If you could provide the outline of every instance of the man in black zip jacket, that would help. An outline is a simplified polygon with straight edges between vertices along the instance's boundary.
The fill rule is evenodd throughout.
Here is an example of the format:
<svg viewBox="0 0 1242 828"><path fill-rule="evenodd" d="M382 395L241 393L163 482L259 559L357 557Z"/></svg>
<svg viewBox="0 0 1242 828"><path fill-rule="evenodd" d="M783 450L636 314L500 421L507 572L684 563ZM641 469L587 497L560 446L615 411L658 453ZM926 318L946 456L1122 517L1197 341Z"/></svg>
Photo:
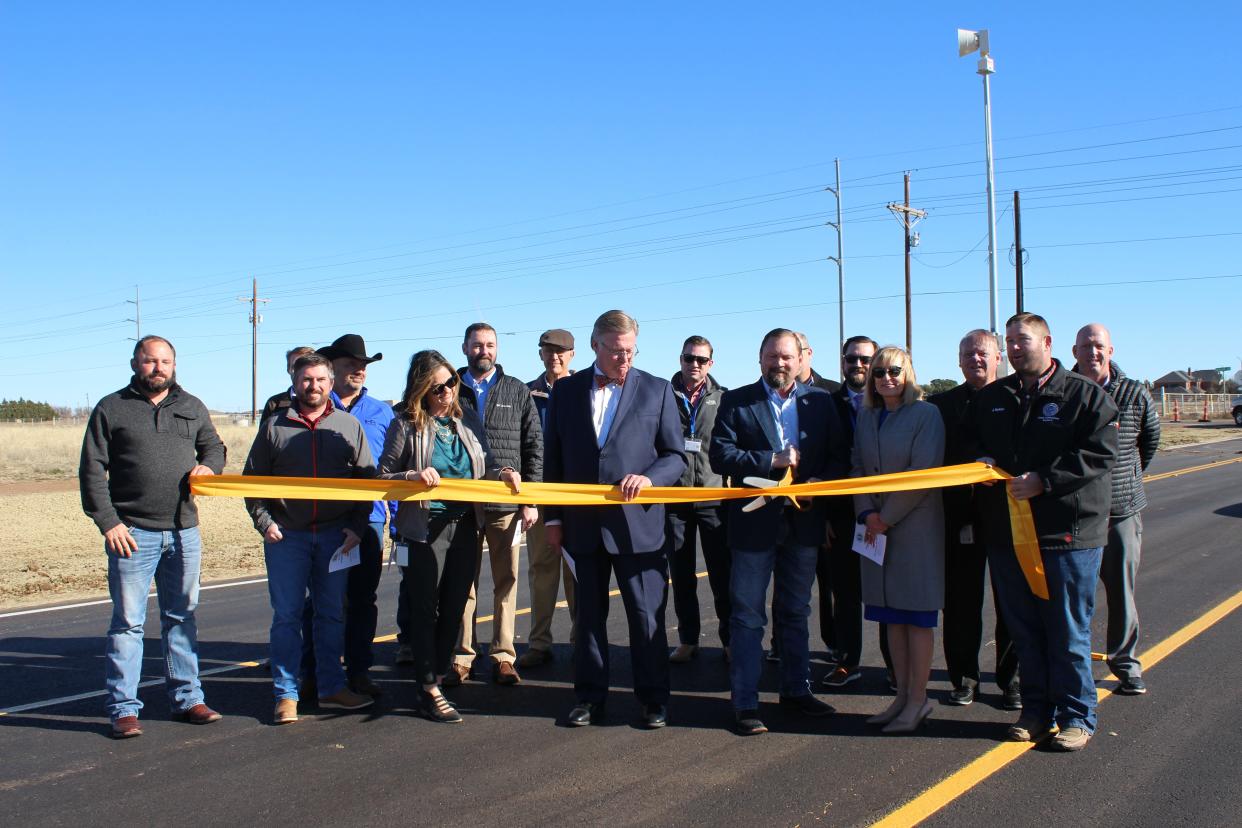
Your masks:
<svg viewBox="0 0 1242 828"><path fill-rule="evenodd" d="M972 417L982 459L1014 476L1005 486L1016 499L1030 501L1050 598L1046 601L1032 593L1014 552L1004 486L991 486L981 491L980 510L993 578L1004 618L1018 652L1023 713L1006 735L1013 741L1039 740L1055 723L1060 729L1052 743L1054 749L1068 751L1084 748L1096 728L1096 690L1092 673L1090 628L1103 547L1107 539L1111 472L1118 456L1117 409L1105 391L1096 384L1063 368L1051 355L1052 339L1046 321L1038 315L1020 312L1006 323L1006 347L1015 374L986 386L977 396Z"/></svg>
<svg viewBox="0 0 1242 828"><path fill-rule="evenodd" d="M1114 351L1109 330L1100 324L1090 324L1079 330L1073 351L1076 361L1075 371L1098 384L1107 391L1119 409L1118 427L1119 457L1111 476L1111 503L1107 544L1104 550L1100 577L1107 599L1106 652L1110 669L1120 682L1116 692L1121 695L1143 695L1146 691L1141 664L1135 654L1140 631L1134 591L1141 551L1142 529L1141 511L1147 504L1142 475L1158 450L1160 439L1160 421L1153 398L1142 384L1126 377L1110 358Z"/></svg>
<svg viewBox="0 0 1242 828"><path fill-rule="evenodd" d="M670 566L675 612L677 617L679 644L670 655L670 663L685 663L697 655L700 632L700 612L697 594L697 540L701 543L718 623L718 634L727 659L729 650L730 601L729 597L730 555L726 540L725 511L719 501L704 501L691 504L670 504L664 511L671 545ZM704 336L690 336L683 343L680 356L681 370L670 379L677 404L685 443L687 466L680 480L682 487L722 487L722 477L711 469L709 458L710 442L721 399L726 391L709 373L714 362L712 345Z"/></svg>
<svg viewBox="0 0 1242 828"><path fill-rule="evenodd" d="M491 450L498 464L519 470L523 481L541 482L543 478L543 437L539 415L525 383L507 375L496 361L498 345L495 328L480 321L466 328L462 349L469 365L461 369L461 405L473 405L483 423ZM535 524L539 516L536 507L527 505L485 504L484 521L477 555L475 580L462 617L462 632L445 685L456 685L469 678L477 652L475 622L479 574L482 558L482 541L486 541L492 573L494 601L492 636L488 654L493 664L492 678L498 685L517 685L521 679L515 667L515 621L521 535Z"/></svg>

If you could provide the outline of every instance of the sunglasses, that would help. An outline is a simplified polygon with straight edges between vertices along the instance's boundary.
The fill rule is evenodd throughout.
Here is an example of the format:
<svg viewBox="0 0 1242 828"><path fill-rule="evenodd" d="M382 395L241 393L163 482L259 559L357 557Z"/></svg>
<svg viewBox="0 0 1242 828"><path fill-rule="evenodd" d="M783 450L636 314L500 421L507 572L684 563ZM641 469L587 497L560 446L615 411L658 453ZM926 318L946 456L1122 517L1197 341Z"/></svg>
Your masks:
<svg viewBox="0 0 1242 828"><path fill-rule="evenodd" d="M890 378L896 379L901 377L904 369L902 365L890 365L886 367L875 367L871 369L871 377L878 379L886 375Z"/></svg>
<svg viewBox="0 0 1242 828"><path fill-rule="evenodd" d="M848 364L854 364L869 365L873 357L860 355L845 355L843 358L844 362Z"/></svg>
<svg viewBox="0 0 1242 828"><path fill-rule="evenodd" d="M706 364L711 361L711 357L687 354L682 354L681 359L683 363L689 364L693 363L701 366Z"/></svg>
<svg viewBox="0 0 1242 828"><path fill-rule="evenodd" d="M457 386L460 378L454 373L449 379L442 383L435 384L430 387L429 392L432 395L439 395L447 389L451 389Z"/></svg>

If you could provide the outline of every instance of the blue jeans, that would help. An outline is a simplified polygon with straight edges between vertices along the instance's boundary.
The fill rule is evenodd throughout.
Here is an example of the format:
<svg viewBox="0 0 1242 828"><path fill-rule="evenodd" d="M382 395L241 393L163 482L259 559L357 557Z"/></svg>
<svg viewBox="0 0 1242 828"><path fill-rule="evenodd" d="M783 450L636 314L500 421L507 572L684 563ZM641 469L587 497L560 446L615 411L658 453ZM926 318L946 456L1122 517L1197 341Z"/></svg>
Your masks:
<svg viewBox="0 0 1242 828"><path fill-rule="evenodd" d="M383 570L384 523L369 523L360 540L360 563L348 570L344 609L344 654L347 677L365 676L373 665L372 645L377 629L377 590ZM313 645L313 603L308 595L303 612L303 657L300 676L305 679L315 675L316 663Z"/></svg>
<svg viewBox="0 0 1242 828"><path fill-rule="evenodd" d="M1011 546L989 547L988 556L1001 611L1018 655L1020 688L1023 705L1023 716L1046 724L1054 722L1061 728L1078 727L1095 732L1097 695L1091 664L1091 625L1103 547L1058 551L1040 549L1051 599L1038 599L1030 590Z"/></svg>
<svg viewBox="0 0 1242 828"><path fill-rule="evenodd" d="M199 680L195 612L198 600L201 550L200 534L197 527L178 530L154 531L131 527L130 532L139 547L128 559L107 551L109 592L113 603L113 614L107 638L106 663L107 710L111 719L137 715L143 706L137 695L142 669L144 627L151 584L155 581L160 612L166 690L173 711L185 711L205 701Z"/></svg>
<svg viewBox="0 0 1242 828"><path fill-rule="evenodd" d="M302 615L308 587L314 607L313 628L314 649L317 657L316 674L318 693L321 697L331 696L346 686L345 675L341 663L344 641L343 606L349 569L328 573L329 558L343 541L343 531L340 527L313 531L282 530L283 539L276 544L264 543L264 549L273 618L270 633L270 658L276 699L298 699L298 679L302 657Z"/></svg>
<svg viewBox="0 0 1242 828"><path fill-rule="evenodd" d="M780 658L780 696L796 697L810 694L810 679L808 623L812 585L815 579L818 551L816 547L781 544L761 550L733 549L730 588L731 611L730 622L732 703L735 711L754 710L758 705L758 686L764 659L762 641L766 625L765 598L769 581L775 576L773 611Z"/></svg>

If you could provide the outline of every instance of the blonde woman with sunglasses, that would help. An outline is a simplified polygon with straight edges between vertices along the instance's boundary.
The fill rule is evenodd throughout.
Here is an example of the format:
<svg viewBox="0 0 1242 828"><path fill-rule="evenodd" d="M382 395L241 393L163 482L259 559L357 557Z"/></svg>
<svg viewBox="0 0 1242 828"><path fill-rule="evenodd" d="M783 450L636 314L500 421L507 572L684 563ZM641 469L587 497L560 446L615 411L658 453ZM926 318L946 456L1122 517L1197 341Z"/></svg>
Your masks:
<svg viewBox="0 0 1242 828"><path fill-rule="evenodd" d="M463 718L441 692L441 683L448 670L452 651L459 635L462 616L475 574L475 556L481 519L481 504L431 500L402 502L396 520L398 555L409 558L402 581L409 612L409 641L420 686L418 706L423 715L436 722L459 723ZM458 374L438 351L426 350L412 355L404 393L388 431L380 464L381 478L420 481L433 488L444 478L500 479L518 492L521 479L516 469L498 467L490 452L482 423L472 405L463 408L458 401Z"/></svg>
<svg viewBox="0 0 1242 828"><path fill-rule="evenodd" d="M897 688L896 698L885 711L868 719L869 724L882 725L885 733L911 733L924 723L933 708L926 693L933 653L934 632L944 601L944 514L939 489L855 495L855 506L867 540L883 534L887 541L882 565L866 558L861 561L864 618L885 624ZM868 476L936 467L943 464L945 438L942 420L935 405L922 401L910 355L901 348L891 346L880 349L871 360L863 404L856 425L853 475Z"/></svg>

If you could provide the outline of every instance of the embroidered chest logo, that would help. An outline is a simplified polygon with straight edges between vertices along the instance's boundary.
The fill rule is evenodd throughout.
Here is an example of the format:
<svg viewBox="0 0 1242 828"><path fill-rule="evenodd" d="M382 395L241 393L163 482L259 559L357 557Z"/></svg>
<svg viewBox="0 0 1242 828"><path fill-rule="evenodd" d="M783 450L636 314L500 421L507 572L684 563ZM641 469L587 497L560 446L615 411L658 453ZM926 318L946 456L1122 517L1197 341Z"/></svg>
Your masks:
<svg viewBox="0 0 1242 828"><path fill-rule="evenodd" d="M1059 417L1060 405L1054 402L1049 402L1042 407L1040 416L1038 418L1041 422L1050 423L1059 422Z"/></svg>

